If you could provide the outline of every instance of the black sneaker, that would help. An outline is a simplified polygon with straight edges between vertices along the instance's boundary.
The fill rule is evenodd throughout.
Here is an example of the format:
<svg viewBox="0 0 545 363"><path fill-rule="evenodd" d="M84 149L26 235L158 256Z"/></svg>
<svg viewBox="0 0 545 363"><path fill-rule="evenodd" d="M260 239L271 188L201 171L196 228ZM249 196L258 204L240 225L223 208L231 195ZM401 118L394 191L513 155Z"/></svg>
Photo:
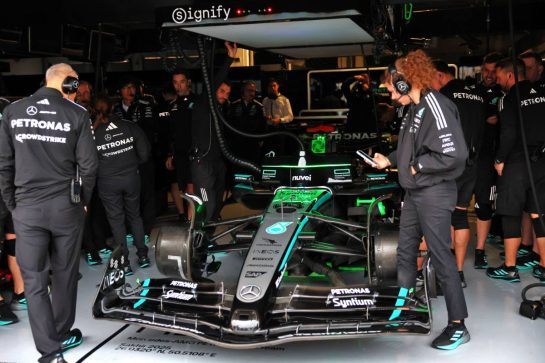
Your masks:
<svg viewBox="0 0 545 363"><path fill-rule="evenodd" d="M497 236L492 234L488 234L486 239L486 243L499 245L503 246L503 239L500 237L502 236Z"/></svg>
<svg viewBox="0 0 545 363"><path fill-rule="evenodd" d="M99 265L102 264L102 260L100 256L97 252L86 253L86 261L89 266Z"/></svg>
<svg viewBox="0 0 545 363"><path fill-rule="evenodd" d="M142 268L146 268L150 266L151 264L150 260L147 256L143 255L138 257L138 265Z"/></svg>
<svg viewBox="0 0 545 363"><path fill-rule="evenodd" d="M531 251L532 250L521 245L517 251L517 254L516 259L529 255ZM501 251L499 255L502 260L505 260L505 251Z"/></svg>
<svg viewBox="0 0 545 363"><path fill-rule="evenodd" d="M509 282L520 282L520 277L518 271L516 267L506 267L504 264L496 268L492 268L492 267L487 269L487 276L491 278L500 279L505 280Z"/></svg>
<svg viewBox="0 0 545 363"><path fill-rule="evenodd" d="M24 294L24 292L23 292L19 294L13 294L12 302L11 303L14 310L27 310L28 307L26 298Z"/></svg>
<svg viewBox="0 0 545 363"><path fill-rule="evenodd" d="M61 348L63 352L67 350L75 347L79 345L83 342L82 332L78 329L72 329L61 343Z"/></svg>
<svg viewBox="0 0 545 363"><path fill-rule="evenodd" d="M533 276L537 278L542 282L545 282L545 267L541 266L542 265L538 265L534 267L533 272Z"/></svg>
<svg viewBox="0 0 545 363"><path fill-rule="evenodd" d="M516 262L516 267L521 271L526 271L532 269L536 266L539 265L540 260L540 256L531 250L530 253L522 257L517 257Z"/></svg>
<svg viewBox="0 0 545 363"><path fill-rule="evenodd" d="M422 269L417 271L416 284L417 287L420 287L424 285L424 278L423 271Z"/></svg>
<svg viewBox="0 0 545 363"><path fill-rule="evenodd" d="M131 267L129 263L128 263L123 267L124 273L125 276L129 276L133 275L133 272Z"/></svg>
<svg viewBox="0 0 545 363"><path fill-rule="evenodd" d="M0 326L9 325L18 322L19 320L15 314L11 311L10 307L11 306L4 301L0 301Z"/></svg>
<svg viewBox="0 0 545 363"><path fill-rule="evenodd" d="M99 250L99 254L103 257L107 258L110 257L113 251L110 247L106 247Z"/></svg>
<svg viewBox="0 0 545 363"><path fill-rule="evenodd" d="M467 282L466 284L465 277L463 271L458 271L460 277L461 283L462 288L466 288L467 286Z"/></svg>
<svg viewBox="0 0 545 363"><path fill-rule="evenodd" d="M460 323L449 323L439 336L433 340L432 345L435 349L449 350L453 350L462 344L464 344L470 341L470 335L467 329L464 324Z"/></svg>
<svg viewBox="0 0 545 363"><path fill-rule="evenodd" d="M476 249L475 250L474 268L477 269L485 269L489 266L488 265L487 257L484 250Z"/></svg>

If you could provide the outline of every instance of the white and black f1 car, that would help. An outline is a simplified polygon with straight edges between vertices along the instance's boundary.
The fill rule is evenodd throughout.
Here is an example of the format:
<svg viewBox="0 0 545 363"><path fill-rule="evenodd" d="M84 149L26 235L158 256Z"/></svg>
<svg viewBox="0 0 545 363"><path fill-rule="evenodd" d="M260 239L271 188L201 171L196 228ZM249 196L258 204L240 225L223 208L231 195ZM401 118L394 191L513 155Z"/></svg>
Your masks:
<svg viewBox="0 0 545 363"><path fill-rule="evenodd" d="M252 348L310 339L355 338L371 334L400 333L429 334L431 326L431 312L426 287L421 299L412 294L401 294L396 284L396 250L398 238L397 215L399 210L400 188L384 174L368 175L362 181L353 180L354 169L349 157L328 155L326 160L311 160L302 168L285 160L277 159L262 167L261 182L255 183L248 175L237 175L241 203L251 208L265 210L259 214L206 224L202 222L203 206L197 198L187 198L197 211L190 225L162 226L156 242L156 262L164 278L147 279L133 286L125 282L122 267L124 263L121 250L117 249L110 260L93 308L95 318L121 321L182 334L217 345L232 348Z"/></svg>

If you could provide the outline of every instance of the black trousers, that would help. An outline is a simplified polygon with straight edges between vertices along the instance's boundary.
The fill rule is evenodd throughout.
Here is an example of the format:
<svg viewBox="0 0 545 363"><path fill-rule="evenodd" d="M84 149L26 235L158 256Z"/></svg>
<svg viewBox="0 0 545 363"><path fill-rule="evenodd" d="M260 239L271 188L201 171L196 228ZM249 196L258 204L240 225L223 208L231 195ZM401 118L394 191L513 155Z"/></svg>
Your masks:
<svg viewBox="0 0 545 363"><path fill-rule="evenodd" d="M126 236L127 232L125 222L126 220L134 236L134 241L137 251L137 256L147 256L148 250L144 241L144 228L140 212L140 179L137 172L135 171L129 174L112 177L99 177L97 181L97 186L99 194L105 208L115 242L117 246L122 245L124 250L125 257L128 258L128 249L126 241Z"/></svg>
<svg viewBox="0 0 545 363"><path fill-rule="evenodd" d="M22 272L25 288L25 296L28 302L28 312L30 324L36 348L43 355L41 360L46 361L48 356L60 351L61 343L70 331L75 319L79 258L84 219L84 210L82 205L75 205L70 202L67 190L66 195L58 196L52 199L29 206L18 205L13 212L14 225L17 236L16 250L17 260ZM51 300L48 293L49 273L51 269Z"/></svg>
<svg viewBox="0 0 545 363"><path fill-rule="evenodd" d="M194 186L195 194L201 198L206 208L206 219L207 221L219 219L221 210L223 205L223 197L225 189L226 166L223 160L203 160L197 161L195 160L191 162L191 174Z"/></svg>
<svg viewBox="0 0 545 363"><path fill-rule="evenodd" d="M92 196L90 204L88 207L86 216L83 239L83 248L86 253L98 253L98 251L106 247L106 240L111 234L111 230L106 215L105 209L96 189L95 189Z"/></svg>
<svg viewBox="0 0 545 363"><path fill-rule="evenodd" d="M450 228L451 224L451 215L456 205L457 195L455 180L432 186L406 191L401 214L399 243L397 251L398 267L398 286L410 289L416 285L417 263L418 251L422 236L425 237L431 256L431 261L435 269L444 294L447 307L449 320L458 320L465 319L468 315L465 299L454 257L450 250L451 242Z"/></svg>
<svg viewBox="0 0 545 363"><path fill-rule="evenodd" d="M155 195L155 187L154 164L152 158L139 166L139 172L141 185L140 192L140 207L141 213L145 234L150 235L154 224L156 215L155 200L154 193ZM132 234L137 233L131 229Z"/></svg>
<svg viewBox="0 0 545 363"><path fill-rule="evenodd" d="M497 177L497 173L494 167L494 155L480 155L477 161L477 175L474 193L475 195L475 202L481 205L492 205L494 198L492 188L496 183Z"/></svg>

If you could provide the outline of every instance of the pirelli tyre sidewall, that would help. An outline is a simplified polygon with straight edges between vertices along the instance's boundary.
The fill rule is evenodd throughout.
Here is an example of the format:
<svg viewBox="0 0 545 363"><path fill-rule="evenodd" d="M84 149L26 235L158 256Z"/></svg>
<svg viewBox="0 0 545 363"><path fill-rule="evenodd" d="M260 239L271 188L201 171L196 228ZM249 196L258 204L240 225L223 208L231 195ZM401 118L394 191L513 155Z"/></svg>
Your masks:
<svg viewBox="0 0 545 363"><path fill-rule="evenodd" d="M192 280L192 265L193 251L192 234L188 226L174 225L161 226L158 232L156 247L156 258L157 266L160 272L167 277L180 278L190 281Z"/></svg>
<svg viewBox="0 0 545 363"><path fill-rule="evenodd" d="M374 258L372 259L372 263L377 285L382 286L397 286L397 249L399 238L399 227L397 224L383 223L376 223L371 226L371 233L373 240L373 244L372 253L374 253Z"/></svg>

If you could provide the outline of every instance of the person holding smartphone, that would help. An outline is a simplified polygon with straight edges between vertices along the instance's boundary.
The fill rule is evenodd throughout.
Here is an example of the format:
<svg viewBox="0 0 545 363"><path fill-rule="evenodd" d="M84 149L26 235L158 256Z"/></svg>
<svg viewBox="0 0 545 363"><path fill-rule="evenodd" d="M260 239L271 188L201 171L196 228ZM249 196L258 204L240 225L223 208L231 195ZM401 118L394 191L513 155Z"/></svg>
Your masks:
<svg viewBox="0 0 545 363"><path fill-rule="evenodd" d="M450 251L451 239L450 234L451 216L456 204L457 197L456 178L462 174L468 155L457 108L448 98L431 88L431 83L436 74L432 61L422 50L416 50L397 60L389 69L387 76L387 87L391 95L392 100L409 108L401 123L397 149L388 156L376 153L373 159L377 169L397 166L399 182L405 191L404 201L401 214L399 243L397 251L399 296L403 298L411 294L416 284L418 248L423 236L426 240L436 272L444 294L448 313L448 325L432 343L433 348L451 350L470 340L470 336L464 322L468 315L466 303L454 257ZM390 320L396 319L403 311L399 309L393 312Z"/></svg>

